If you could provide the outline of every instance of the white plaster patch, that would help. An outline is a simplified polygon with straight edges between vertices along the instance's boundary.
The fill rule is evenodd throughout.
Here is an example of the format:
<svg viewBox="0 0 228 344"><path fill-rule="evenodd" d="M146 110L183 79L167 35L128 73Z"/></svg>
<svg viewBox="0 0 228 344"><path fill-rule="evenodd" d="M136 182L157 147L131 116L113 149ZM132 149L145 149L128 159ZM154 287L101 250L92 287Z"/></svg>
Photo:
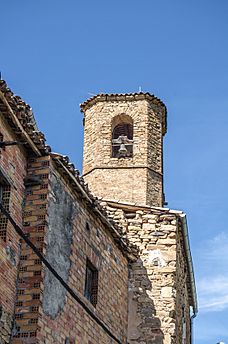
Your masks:
<svg viewBox="0 0 228 344"><path fill-rule="evenodd" d="M165 298L171 298L173 296L173 292L172 287L162 287L161 290L161 296Z"/></svg>
<svg viewBox="0 0 228 344"><path fill-rule="evenodd" d="M148 256L148 263L151 265L161 267L165 267L167 265L165 261L162 256L161 251L158 249L154 250L150 250Z"/></svg>

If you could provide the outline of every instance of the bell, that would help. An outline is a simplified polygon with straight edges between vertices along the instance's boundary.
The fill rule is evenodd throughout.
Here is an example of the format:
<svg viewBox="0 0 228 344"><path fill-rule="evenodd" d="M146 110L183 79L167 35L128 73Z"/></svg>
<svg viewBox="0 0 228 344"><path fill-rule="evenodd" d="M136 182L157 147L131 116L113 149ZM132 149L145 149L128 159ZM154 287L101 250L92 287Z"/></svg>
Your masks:
<svg viewBox="0 0 228 344"><path fill-rule="evenodd" d="M122 143L120 146L119 151L118 150L119 154L124 155L126 155L127 151L126 146L125 148L125 144Z"/></svg>

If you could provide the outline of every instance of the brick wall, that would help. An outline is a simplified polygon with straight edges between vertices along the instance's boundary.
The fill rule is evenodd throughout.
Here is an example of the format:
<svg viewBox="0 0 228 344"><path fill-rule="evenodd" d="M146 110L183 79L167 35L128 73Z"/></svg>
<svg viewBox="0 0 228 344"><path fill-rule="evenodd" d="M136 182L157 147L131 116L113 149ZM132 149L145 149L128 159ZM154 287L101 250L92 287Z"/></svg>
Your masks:
<svg viewBox="0 0 228 344"><path fill-rule="evenodd" d="M1 213L0 216L0 291L0 343L8 343L13 325L13 321L17 283L17 270L20 251L19 238L15 231L11 225ZM22 206L24 195L24 178L26 174L26 157L25 152L21 146L11 146L1 150L0 151L0 165L1 183L8 183L7 189L9 193L9 197L7 202L3 202L4 205L10 212L15 221L20 225L22 225ZM0 116L0 132L2 140L15 140L16 138L2 116Z"/></svg>
<svg viewBox="0 0 228 344"><path fill-rule="evenodd" d="M17 295L15 306L15 329L12 344L27 343L33 344L38 343L37 337L38 325L38 320L42 298L42 285L41 281L43 280L42 264L39 258L25 242L21 239L21 253L19 267L19 273ZM23 210L23 229L27 236L43 255L45 252L45 247L44 236L47 228L46 224L48 219L47 212L49 173L49 156L29 159L26 180L26 186Z"/></svg>

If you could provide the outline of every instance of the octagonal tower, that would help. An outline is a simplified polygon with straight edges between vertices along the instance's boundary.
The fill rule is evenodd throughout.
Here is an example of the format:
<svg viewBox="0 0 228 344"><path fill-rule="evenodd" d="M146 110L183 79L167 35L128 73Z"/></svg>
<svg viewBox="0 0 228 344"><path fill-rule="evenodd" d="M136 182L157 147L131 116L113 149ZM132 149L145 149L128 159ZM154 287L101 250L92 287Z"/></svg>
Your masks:
<svg viewBox="0 0 228 344"><path fill-rule="evenodd" d="M166 132L166 108L162 101L153 95L141 92L130 94L100 94L93 97L81 104L81 110L84 114L84 142L83 175L91 191L97 196L105 198L137 203L144 205L163 207L163 136Z"/></svg>

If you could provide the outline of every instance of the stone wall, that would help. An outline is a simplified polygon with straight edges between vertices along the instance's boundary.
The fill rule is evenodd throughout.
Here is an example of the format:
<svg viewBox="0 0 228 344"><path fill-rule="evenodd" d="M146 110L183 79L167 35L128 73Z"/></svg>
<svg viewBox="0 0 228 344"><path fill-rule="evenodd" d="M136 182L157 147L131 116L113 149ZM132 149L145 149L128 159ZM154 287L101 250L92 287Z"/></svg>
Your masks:
<svg viewBox="0 0 228 344"><path fill-rule="evenodd" d="M148 169L147 172L147 186L146 199L146 203L144 204L151 205L162 206L163 204L164 197L163 190L163 181L160 175L157 173L153 171ZM158 198L160 201L160 203L157 202ZM143 204L145 203L140 203Z"/></svg>
<svg viewBox="0 0 228 344"><path fill-rule="evenodd" d="M139 202L142 204L147 204L147 178L148 176L146 168L133 168L119 169L95 169L85 177L85 179L94 195L98 195L99 196L104 195L108 198L112 197L110 198L117 200L123 200L131 202ZM154 200L154 196L150 197ZM152 187L156 187L154 184Z"/></svg>
<svg viewBox="0 0 228 344"><path fill-rule="evenodd" d="M84 147L83 170L83 174L92 192L97 196L110 198L110 196L114 199L158 206L162 206L163 202L162 175L162 147L163 125L162 108L145 99L143 95L137 100L132 99L130 100L125 99L98 102L88 108L85 112ZM124 119L128 116L133 120L133 157L123 158L112 158L112 135L113 123L118 117L121 121L121 115Z"/></svg>
<svg viewBox="0 0 228 344"><path fill-rule="evenodd" d="M185 317L187 333L186 344L190 344L189 333L190 335L189 300L189 296L187 290L187 272L181 227L176 215L153 209L138 208L128 204L116 204L110 201L105 203L110 216L125 228L125 234L130 241L139 247L139 257L137 261L131 264L130 269L129 285L128 340L129 344L143 343L146 344L173 344L182 343L183 325L182 306L184 306Z"/></svg>
<svg viewBox="0 0 228 344"><path fill-rule="evenodd" d="M10 343L10 339L12 330L12 323L13 325L12 315L11 313L7 313L1 306L0 309L0 344L6 344Z"/></svg>
<svg viewBox="0 0 228 344"><path fill-rule="evenodd" d="M16 297L18 265L20 252L19 238L14 229L4 215L0 214L0 281L0 343L2 344L9 343L11 332L14 326L14 312ZM20 146L10 146L0 150L0 174L1 184L7 183L9 187L9 200L7 208L16 222L22 227L22 206L24 195L24 184L23 180L26 174L26 157L24 149ZM6 122L4 121L3 116L0 116L0 133L2 141L7 141L16 140L16 137ZM4 223L6 226L5 237L3 234Z"/></svg>
<svg viewBox="0 0 228 344"><path fill-rule="evenodd" d="M163 144L162 125L162 109L156 106L151 102L148 102L148 109L147 107L148 115L148 129L147 133L148 133L147 139L148 143L147 147L148 151L148 166L150 166L152 170L158 173L162 173L163 171Z"/></svg>

